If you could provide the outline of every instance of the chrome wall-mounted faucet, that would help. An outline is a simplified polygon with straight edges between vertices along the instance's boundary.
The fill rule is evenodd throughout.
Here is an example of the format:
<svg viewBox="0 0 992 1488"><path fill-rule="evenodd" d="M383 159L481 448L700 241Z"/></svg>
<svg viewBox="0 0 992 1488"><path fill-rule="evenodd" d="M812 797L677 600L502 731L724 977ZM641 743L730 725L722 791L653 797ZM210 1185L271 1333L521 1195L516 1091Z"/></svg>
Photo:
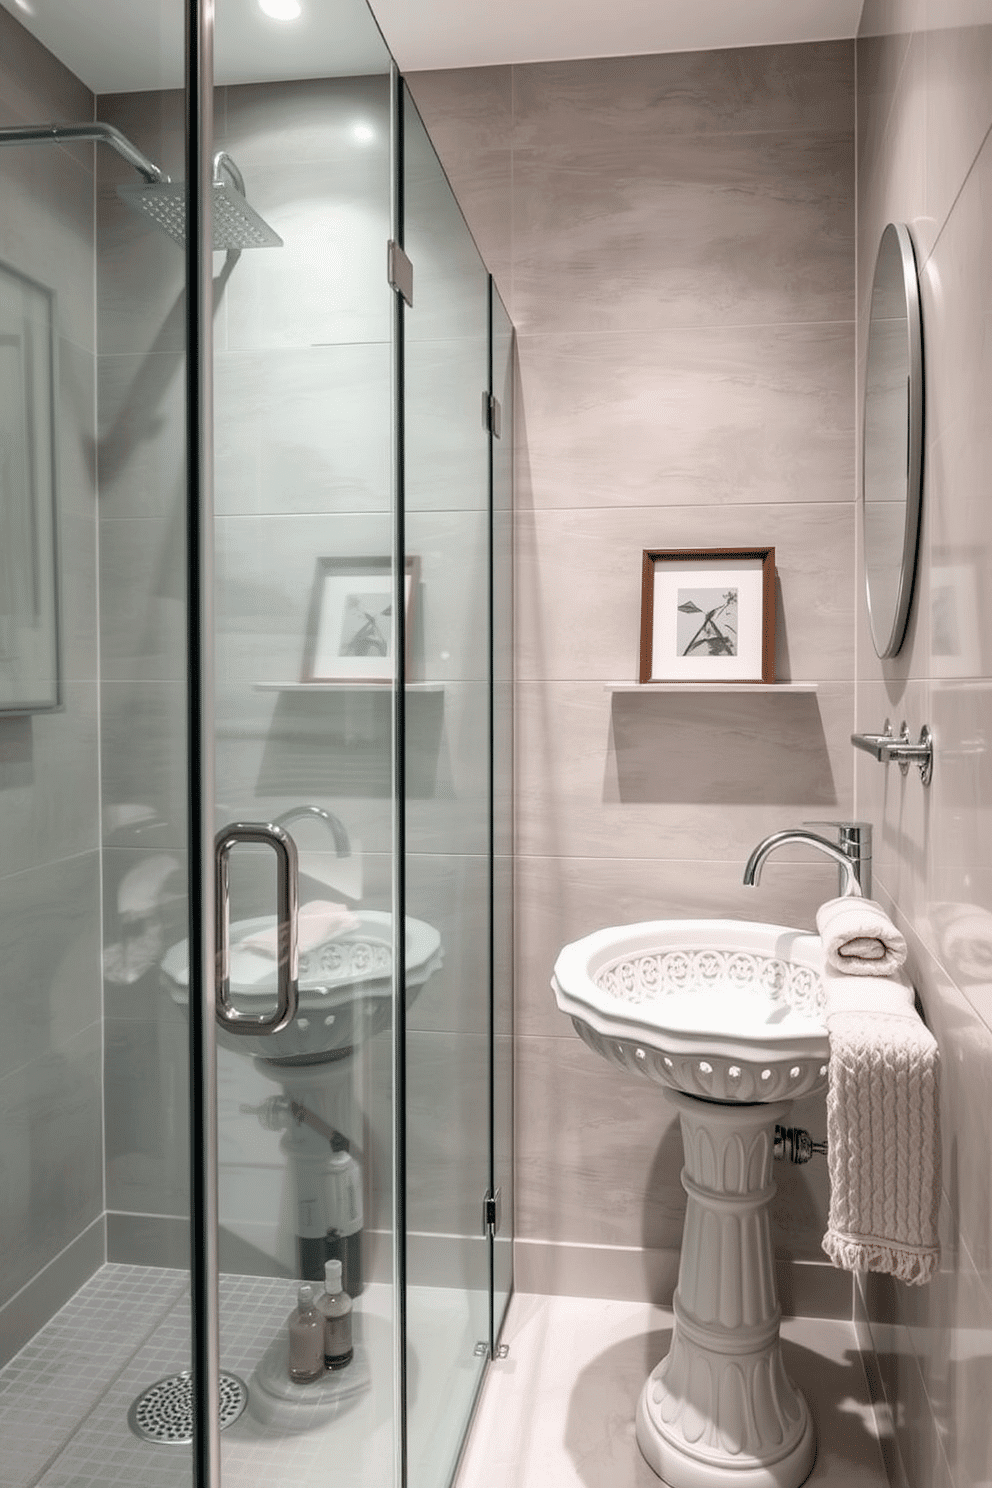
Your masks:
<svg viewBox="0 0 992 1488"><path fill-rule="evenodd" d="M839 892L844 895L865 895L870 894L871 826L864 822L821 823L840 830L840 845L804 828L786 829L769 835L758 844L751 854L745 867L743 881L748 886L758 885L763 866L769 855L779 847L789 843L800 843L814 848L837 862L840 876Z"/></svg>

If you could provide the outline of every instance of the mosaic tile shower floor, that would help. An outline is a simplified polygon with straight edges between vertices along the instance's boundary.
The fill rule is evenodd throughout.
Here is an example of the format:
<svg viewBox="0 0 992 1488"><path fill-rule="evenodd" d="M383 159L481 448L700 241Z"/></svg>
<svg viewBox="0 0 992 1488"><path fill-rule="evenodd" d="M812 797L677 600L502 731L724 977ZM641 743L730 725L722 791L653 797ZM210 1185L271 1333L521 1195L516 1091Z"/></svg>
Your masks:
<svg viewBox="0 0 992 1488"><path fill-rule="evenodd" d="M0 1488L185 1488L192 1481L189 1447L141 1442L129 1429L126 1416L133 1399L155 1381L189 1366L188 1278L184 1272L111 1264L103 1267L0 1373ZM355 1337L370 1365L371 1388L340 1403L333 1418L300 1432L276 1428L247 1411L222 1436L224 1488L360 1488L392 1481L392 1336L390 1287L368 1285L356 1305ZM413 1288L410 1305L421 1357L410 1354L411 1390L420 1393L415 1415L420 1447L442 1461L452 1462L458 1447L456 1426L467 1414L478 1376L463 1293ZM224 1275L221 1279L221 1367L249 1382L256 1364L283 1328L294 1301L296 1281ZM460 1340L454 1369L442 1360L454 1337ZM428 1357L437 1340L438 1360Z"/></svg>

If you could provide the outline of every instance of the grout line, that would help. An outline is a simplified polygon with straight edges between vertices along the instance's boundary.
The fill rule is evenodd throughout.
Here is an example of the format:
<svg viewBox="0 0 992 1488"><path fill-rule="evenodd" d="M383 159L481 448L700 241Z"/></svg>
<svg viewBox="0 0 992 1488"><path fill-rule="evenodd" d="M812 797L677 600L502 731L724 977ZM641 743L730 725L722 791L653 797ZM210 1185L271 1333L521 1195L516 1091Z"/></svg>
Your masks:
<svg viewBox="0 0 992 1488"><path fill-rule="evenodd" d="M167 1304L163 1304L162 1311L156 1314L131 1351L104 1387L88 1405L84 1416L78 1420L64 1439L54 1450L37 1473L25 1484L23 1488L36 1488L51 1468L85 1426L141 1350L149 1343L153 1334L162 1324L181 1299L180 1295L171 1297ZM140 1268L151 1270L160 1268Z"/></svg>

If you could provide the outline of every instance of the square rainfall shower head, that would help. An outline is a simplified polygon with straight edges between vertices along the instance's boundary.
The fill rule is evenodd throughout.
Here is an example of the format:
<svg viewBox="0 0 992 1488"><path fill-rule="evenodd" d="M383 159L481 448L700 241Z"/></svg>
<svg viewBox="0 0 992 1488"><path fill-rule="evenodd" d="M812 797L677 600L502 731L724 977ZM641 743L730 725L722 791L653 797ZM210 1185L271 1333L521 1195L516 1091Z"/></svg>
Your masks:
<svg viewBox="0 0 992 1488"><path fill-rule="evenodd" d="M213 249L218 250L237 250L269 246L283 246L283 240L261 217L233 185L215 180L213 206ZM118 195L131 207L147 216L181 246L185 246L186 204L187 186L180 181L137 185L118 186Z"/></svg>

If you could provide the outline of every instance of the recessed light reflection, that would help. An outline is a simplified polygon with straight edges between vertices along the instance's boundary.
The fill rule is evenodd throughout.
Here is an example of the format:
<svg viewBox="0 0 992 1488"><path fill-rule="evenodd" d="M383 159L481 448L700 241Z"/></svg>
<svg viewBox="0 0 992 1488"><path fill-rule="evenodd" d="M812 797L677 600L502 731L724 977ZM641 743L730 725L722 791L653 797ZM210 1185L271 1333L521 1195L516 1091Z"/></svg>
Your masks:
<svg viewBox="0 0 992 1488"><path fill-rule="evenodd" d="M24 13L28 15L34 15L35 8L31 0L15 0L17 7Z"/></svg>
<svg viewBox="0 0 992 1488"><path fill-rule="evenodd" d="M372 141L376 138L376 132L374 128L368 124L363 122L358 122L352 126L351 135L354 141L358 143L368 143Z"/></svg>
<svg viewBox="0 0 992 1488"><path fill-rule="evenodd" d="M301 15L301 6L298 0L258 0L259 6L263 13L273 19L281 21L288 21L296 19Z"/></svg>

